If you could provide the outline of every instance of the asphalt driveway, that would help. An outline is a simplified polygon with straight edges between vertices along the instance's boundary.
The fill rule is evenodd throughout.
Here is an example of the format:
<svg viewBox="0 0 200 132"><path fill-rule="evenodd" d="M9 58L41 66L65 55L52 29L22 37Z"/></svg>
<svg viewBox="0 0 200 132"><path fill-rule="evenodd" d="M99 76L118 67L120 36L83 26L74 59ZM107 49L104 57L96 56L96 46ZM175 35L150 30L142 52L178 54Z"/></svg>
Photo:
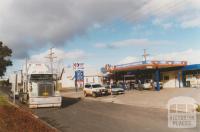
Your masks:
<svg viewBox="0 0 200 132"><path fill-rule="evenodd" d="M94 101L90 100L78 99L68 98L64 98L63 104L63 108L53 108L35 109L34 112L37 115L42 119L55 127L61 131L66 132L134 132L132 131L139 132L199 132L200 130L199 125L197 128L189 129L174 129L168 128L167 111L163 109L148 108L132 106L118 104L101 102Z"/></svg>

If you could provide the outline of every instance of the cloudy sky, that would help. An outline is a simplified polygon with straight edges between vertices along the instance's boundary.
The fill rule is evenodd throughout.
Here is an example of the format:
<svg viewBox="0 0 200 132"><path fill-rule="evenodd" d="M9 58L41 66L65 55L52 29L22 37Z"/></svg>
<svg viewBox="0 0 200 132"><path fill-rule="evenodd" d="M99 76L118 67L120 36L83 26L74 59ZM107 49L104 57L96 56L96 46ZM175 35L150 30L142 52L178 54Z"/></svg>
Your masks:
<svg viewBox="0 0 200 132"><path fill-rule="evenodd" d="M194 0L122 0L4 0L0 0L0 40L13 49L13 58L14 66L8 70L19 69L22 62L24 62L24 58L28 57L34 60L44 60L49 48L54 46L54 51L57 56L57 61L61 61L65 65L70 64L77 61L98 67L103 66L107 63L112 64L116 64L142 60L143 49L146 49L150 55L149 59L187 60L190 63L200 63L200 0Z"/></svg>

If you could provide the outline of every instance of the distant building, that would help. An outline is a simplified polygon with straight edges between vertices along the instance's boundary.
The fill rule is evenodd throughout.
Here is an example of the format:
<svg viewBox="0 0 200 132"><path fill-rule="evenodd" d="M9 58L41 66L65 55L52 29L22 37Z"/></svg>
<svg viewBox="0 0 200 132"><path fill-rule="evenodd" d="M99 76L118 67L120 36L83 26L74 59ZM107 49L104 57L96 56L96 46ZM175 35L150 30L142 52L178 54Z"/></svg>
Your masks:
<svg viewBox="0 0 200 132"><path fill-rule="evenodd" d="M97 69L93 67L94 68L90 67L88 67L83 71L85 72L84 79L84 83L97 83L102 84L103 82L103 75L100 71L100 70Z"/></svg>
<svg viewBox="0 0 200 132"><path fill-rule="evenodd" d="M183 86L185 87L189 87L200 88L200 64L194 64L192 65L185 66L182 70L183 78Z"/></svg>
<svg viewBox="0 0 200 132"><path fill-rule="evenodd" d="M84 68L82 69L84 73L84 80L82 81L77 81L78 88L79 87L84 87L82 86L86 83L94 82L92 83L98 83L102 84L103 77L102 74L101 74L99 69L91 66L84 66ZM64 70L61 81L62 87L63 88L75 88L75 70L73 66L67 66L69 67L65 67Z"/></svg>

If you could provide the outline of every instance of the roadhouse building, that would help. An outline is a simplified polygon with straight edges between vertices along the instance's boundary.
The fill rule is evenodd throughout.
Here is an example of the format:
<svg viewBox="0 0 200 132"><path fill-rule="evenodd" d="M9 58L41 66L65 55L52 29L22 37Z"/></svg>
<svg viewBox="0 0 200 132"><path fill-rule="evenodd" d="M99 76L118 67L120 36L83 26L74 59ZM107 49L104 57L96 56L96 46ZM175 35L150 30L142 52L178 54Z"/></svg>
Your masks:
<svg viewBox="0 0 200 132"><path fill-rule="evenodd" d="M116 65L112 66L108 64L105 67L106 70L108 74L107 78L106 76L107 81L119 83L118 82L125 84L126 83L133 83L137 80L140 80L143 84L148 78L148 80L152 80L157 83L156 84L156 90L159 91L160 89L160 82L162 82L162 87L165 88L171 88L192 87L200 87L200 79L199 81L200 75L200 65L187 65L187 61L143 61L139 62L135 62L126 64Z"/></svg>

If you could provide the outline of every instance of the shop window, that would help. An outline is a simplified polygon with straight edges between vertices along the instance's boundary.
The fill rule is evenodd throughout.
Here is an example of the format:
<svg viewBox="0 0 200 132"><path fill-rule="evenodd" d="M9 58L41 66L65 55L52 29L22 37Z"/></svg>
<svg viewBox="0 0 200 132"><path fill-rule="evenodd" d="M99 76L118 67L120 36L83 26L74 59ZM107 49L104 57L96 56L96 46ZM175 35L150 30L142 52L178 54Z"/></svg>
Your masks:
<svg viewBox="0 0 200 132"><path fill-rule="evenodd" d="M169 80L169 76L164 76L164 80Z"/></svg>
<svg viewBox="0 0 200 132"><path fill-rule="evenodd" d="M162 72L160 76L161 81L165 80L164 79Z"/></svg>

